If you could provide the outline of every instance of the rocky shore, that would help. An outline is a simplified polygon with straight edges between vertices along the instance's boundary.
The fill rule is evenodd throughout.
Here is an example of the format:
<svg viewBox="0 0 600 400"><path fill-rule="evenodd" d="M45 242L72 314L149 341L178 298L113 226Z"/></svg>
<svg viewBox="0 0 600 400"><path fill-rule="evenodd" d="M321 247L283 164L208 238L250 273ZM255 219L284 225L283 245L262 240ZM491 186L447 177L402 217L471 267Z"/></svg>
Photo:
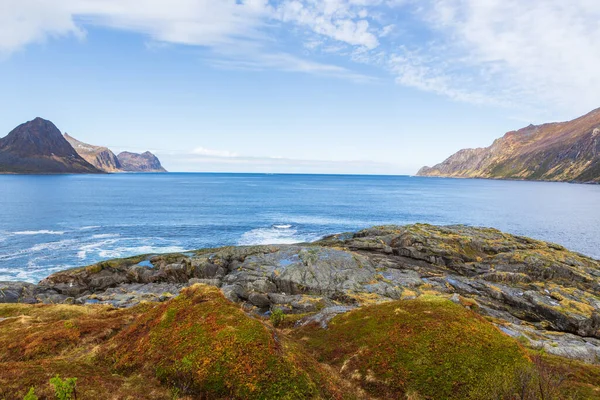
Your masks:
<svg viewBox="0 0 600 400"><path fill-rule="evenodd" d="M600 364L600 262L568 250L558 245L507 234L494 229L459 226L442 227L417 224L406 226L384 226L327 237L317 242L304 244L205 249L181 254L149 255L109 261L53 274L36 285L20 282L0 282L0 303L25 303L106 304L119 308L131 307L142 302L162 302L176 296L183 288L199 283L217 287L227 299L240 304L245 311L266 316L278 308L287 314L299 314L296 327L316 322L324 327L334 316L359 307L397 300L407 300L430 296L444 297L483 316L507 334L529 347L541 349L550 354Z"/></svg>

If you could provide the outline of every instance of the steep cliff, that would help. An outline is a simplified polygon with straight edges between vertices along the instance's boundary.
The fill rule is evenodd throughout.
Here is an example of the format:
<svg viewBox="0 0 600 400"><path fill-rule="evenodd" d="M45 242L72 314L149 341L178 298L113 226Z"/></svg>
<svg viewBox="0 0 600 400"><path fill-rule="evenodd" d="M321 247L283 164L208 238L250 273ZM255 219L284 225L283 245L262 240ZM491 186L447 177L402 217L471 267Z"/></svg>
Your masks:
<svg viewBox="0 0 600 400"><path fill-rule="evenodd" d="M116 155L111 150L106 147L91 145L80 141L65 133L64 137L78 153L81 157L100 170L107 172L119 172L122 168L120 163Z"/></svg>

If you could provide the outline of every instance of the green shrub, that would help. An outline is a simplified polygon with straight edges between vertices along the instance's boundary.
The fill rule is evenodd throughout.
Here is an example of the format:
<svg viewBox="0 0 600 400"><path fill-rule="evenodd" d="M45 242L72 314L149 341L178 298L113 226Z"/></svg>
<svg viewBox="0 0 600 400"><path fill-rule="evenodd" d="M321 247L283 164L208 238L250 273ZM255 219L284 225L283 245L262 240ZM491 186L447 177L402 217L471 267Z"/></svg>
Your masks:
<svg viewBox="0 0 600 400"><path fill-rule="evenodd" d="M273 309L270 316L270 320L274 327L277 327L281 325L285 318L285 314L284 313L281 309L277 308Z"/></svg>
<svg viewBox="0 0 600 400"><path fill-rule="evenodd" d="M38 400L38 398L35 394L35 390L34 387L31 387L28 392L23 399L24 400Z"/></svg>
<svg viewBox="0 0 600 400"><path fill-rule="evenodd" d="M59 400L76 400L76 384L77 378L67 378L62 380L59 375L54 376L56 377L50 379L50 383L53 385L55 392L56 398Z"/></svg>

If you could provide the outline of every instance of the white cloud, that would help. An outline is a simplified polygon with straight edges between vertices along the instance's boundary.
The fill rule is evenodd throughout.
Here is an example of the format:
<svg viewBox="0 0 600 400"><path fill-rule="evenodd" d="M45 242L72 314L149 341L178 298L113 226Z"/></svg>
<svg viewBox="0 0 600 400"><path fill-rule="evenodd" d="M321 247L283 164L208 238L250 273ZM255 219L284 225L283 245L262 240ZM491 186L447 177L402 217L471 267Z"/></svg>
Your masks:
<svg viewBox="0 0 600 400"><path fill-rule="evenodd" d="M394 75L397 83L401 85L418 89L423 91L432 92L458 101L476 104L484 104L508 107L512 103L497 92L488 83L480 81L475 84L471 78L462 74L449 72L446 64L436 55L425 56L402 48L398 53L390 56L388 66Z"/></svg>
<svg viewBox="0 0 600 400"><path fill-rule="evenodd" d="M258 29L264 15L268 10L266 0L247 0L240 2L233 0L214 1L210 0L147 0L142 2L134 0L3 0L0 6L0 51L13 51L27 44L42 40L48 36L60 36L82 33L81 23L105 26L146 34L156 41L209 46L229 41L238 37L257 37L259 33Z"/></svg>
<svg viewBox="0 0 600 400"><path fill-rule="evenodd" d="M371 79L343 67L319 62L269 48L272 43L265 31L284 15L279 11L293 2L284 2L274 7L266 0L173 0L167 1L157 0L69 0L3 0L0 6L0 53L10 53L29 44L57 37L73 35L85 37L84 26L101 26L144 34L152 41L146 44L151 49L159 49L164 42L208 47L216 58L215 65L249 69L262 69L269 68L339 77L356 81L365 81ZM326 1L329 5L322 10L329 24L314 26L314 30L322 30L322 34L358 45L373 46L377 41L368 30L368 23L363 20L353 21L343 7L335 5L336 1ZM314 5L309 10L315 11L322 8ZM295 22L303 24L295 15Z"/></svg>
<svg viewBox="0 0 600 400"><path fill-rule="evenodd" d="M306 28L320 35L354 46L361 46L372 50L380 45L376 30L371 25L370 21L369 7L379 5L382 1L372 0L283 0L275 9L275 16L285 22L290 22Z"/></svg>
<svg viewBox="0 0 600 400"><path fill-rule="evenodd" d="M517 107L525 106L583 111L599 106L600 76L597 72L600 65L600 2L595 0L432 0L66 0L1 0L0 5L0 54L9 54L29 44L66 36L85 37L85 26L101 26L143 34L153 43L169 43L203 46L211 50L209 61L218 67L262 70L267 68L339 77L362 82L373 79L356 72L353 65L366 64L380 68L380 73L391 73L398 84L432 92L459 101ZM291 35L301 42L294 48L277 40ZM345 61L343 66L320 61L332 56Z"/></svg>
<svg viewBox="0 0 600 400"><path fill-rule="evenodd" d="M193 149L191 153L195 155L214 157L229 158L238 157L239 155L237 153L224 150L215 150L202 147L198 147L194 149Z"/></svg>
<svg viewBox="0 0 600 400"><path fill-rule="evenodd" d="M161 162L169 171L188 172L247 172L270 173L346 173L369 174L397 174L402 171L398 165L383 162L357 161L304 160L281 157L250 157L246 156L224 157L219 155L171 154L161 155Z"/></svg>
<svg viewBox="0 0 600 400"><path fill-rule="evenodd" d="M600 2L593 0L531 0L526 2L518 0L432 0L422 11L423 18L438 34L448 50L442 56L448 64L443 72L448 79L463 82L467 73L471 80L467 89L473 90L481 84L494 86L494 95L517 104L527 102L534 104L541 101L556 108L565 108L581 112L600 106L600 75L597 71L600 64Z"/></svg>
<svg viewBox="0 0 600 400"><path fill-rule="evenodd" d="M69 6L66 2L50 2L42 0L3 0L0 4L0 53L9 53L19 49L29 43L44 41L48 36L52 37L73 34L81 37L84 33L73 21Z"/></svg>
<svg viewBox="0 0 600 400"><path fill-rule="evenodd" d="M234 53L219 51L220 57L212 60L212 64L221 68L258 71L268 69L275 69L284 71L309 73L317 75L333 77L351 80L355 82L362 83L371 82L376 80L375 78L362 74L354 72L346 68L335 65L315 62L286 53L255 53L250 56L243 56L247 53Z"/></svg>

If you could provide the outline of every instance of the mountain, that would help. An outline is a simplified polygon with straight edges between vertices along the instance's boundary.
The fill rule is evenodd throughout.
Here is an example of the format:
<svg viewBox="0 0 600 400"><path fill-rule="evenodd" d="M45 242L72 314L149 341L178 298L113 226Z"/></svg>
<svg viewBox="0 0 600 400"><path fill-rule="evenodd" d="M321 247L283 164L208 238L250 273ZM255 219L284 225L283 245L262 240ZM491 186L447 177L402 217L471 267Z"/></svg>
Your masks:
<svg viewBox="0 0 600 400"><path fill-rule="evenodd" d="M123 169L123 170L131 172L167 172L162 166L159 160L155 155L148 151L141 154L126 152L119 153L117 157Z"/></svg>
<svg viewBox="0 0 600 400"><path fill-rule="evenodd" d="M463 149L433 167L423 167L416 175L425 176L533 180L586 182L600 183L600 108L572 121L539 125L530 125L520 130L507 133L487 148Z"/></svg>
<svg viewBox="0 0 600 400"><path fill-rule="evenodd" d="M106 172L118 172L122 170L122 166L117 157L111 150L106 147L92 145L79 141L65 132L64 137L71 145L81 157L94 166L99 169Z"/></svg>
<svg viewBox="0 0 600 400"><path fill-rule="evenodd" d="M82 142L65 133L64 138L70 143L80 156L100 170L107 172L166 172L159 160L154 154L147 152L140 154L128 152L123 152L116 156L111 150L106 147L93 145Z"/></svg>
<svg viewBox="0 0 600 400"><path fill-rule="evenodd" d="M13 130L5 137L0 140L0 173L100 173L100 171L81 157L65 139L55 125L51 122L38 117L33 120L20 125Z"/></svg>

